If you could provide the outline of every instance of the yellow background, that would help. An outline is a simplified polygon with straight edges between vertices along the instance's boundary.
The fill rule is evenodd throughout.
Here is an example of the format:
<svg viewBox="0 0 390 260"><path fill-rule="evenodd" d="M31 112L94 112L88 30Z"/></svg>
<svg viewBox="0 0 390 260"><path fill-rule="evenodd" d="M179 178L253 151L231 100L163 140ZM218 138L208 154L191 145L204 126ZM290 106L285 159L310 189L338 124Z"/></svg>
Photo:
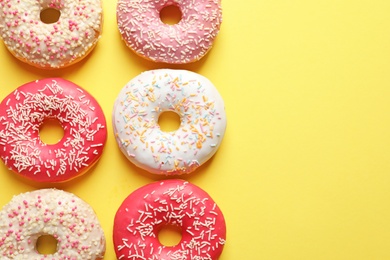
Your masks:
<svg viewBox="0 0 390 260"><path fill-rule="evenodd" d="M105 0L103 4L105 18L103 34L95 50L86 58L75 66L55 71L43 71L18 62L0 42L0 98L2 99L20 85L39 78L58 76L70 80L88 90L100 103L106 115L109 136L103 156L95 168L82 177L68 183L54 186L74 193L86 201L95 209L106 234L107 242L106 259L115 259L112 241L112 228L114 215L122 200L135 189L160 178L140 171L127 161L118 148L113 135L111 121L112 106L119 91L128 81L143 71L159 68L182 68L194 71L210 79L215 85L224 99L228 118L226 135L216 155L195 173L182 177L206 190L223 210L227 223L227 243L220 260L255 259L311 259L390 259L390 1L386 0L223 0L223 25L213 48L205 58L195 64L174 66L154 63L138 57L124 45L117 30L115 13L116 1ZM38 185L24 182L17 178L0 163L0 206L5 205L14 195L42 187Z"/></svg>

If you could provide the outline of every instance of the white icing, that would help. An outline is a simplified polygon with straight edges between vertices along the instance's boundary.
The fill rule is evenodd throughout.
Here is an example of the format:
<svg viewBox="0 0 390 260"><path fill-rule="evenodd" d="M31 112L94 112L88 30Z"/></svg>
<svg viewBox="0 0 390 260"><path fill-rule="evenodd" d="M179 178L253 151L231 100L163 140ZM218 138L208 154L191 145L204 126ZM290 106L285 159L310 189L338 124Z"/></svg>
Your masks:
<svg viewBox="0 0 390 260"><path fill-rule="evenodd" d="M102 259L105 252L105 238L104 233L92 208L85 202L73 194L64 191L53 189L43 189L16 195L0 212L0 259L25 259L38 260L83 259L87 260ZM54 254L48 255L42 255L37 252L35 247L37 239L43 235L52 235L57 241L57 250Z"/></svg>
<svg viewBox="0 0 390 260"><path fill-rule="evenodd" d="M102 32L102 7L101 0L80 0L76 1L70 0L5 0L0 2L0 38L2 38L9 51L19 59L32 65L42 68L55 68L64 67L72 64L86 56L96 44ZM51 24L46 24L40 20L40 12L47 8L53 8L59 10L61 14L59 20Z"/></svg>
<svg viewBox="0 0 390 260"><path fill-rule="evenodd" d="M139 167L156 174L175 174L190 173L213 156L219 147L223 138L226 126L226 117L223 100L217 90L209 80L202 76L193 72L182 70L161 69L144 72L130 81L120 92L115 103L113 111L113 122L115 137L120 148L129 160ZM179 114L181 118L181 124L179 129L173 132L162 132L158 123L159 115L165 111L173 111Z"/></svg>

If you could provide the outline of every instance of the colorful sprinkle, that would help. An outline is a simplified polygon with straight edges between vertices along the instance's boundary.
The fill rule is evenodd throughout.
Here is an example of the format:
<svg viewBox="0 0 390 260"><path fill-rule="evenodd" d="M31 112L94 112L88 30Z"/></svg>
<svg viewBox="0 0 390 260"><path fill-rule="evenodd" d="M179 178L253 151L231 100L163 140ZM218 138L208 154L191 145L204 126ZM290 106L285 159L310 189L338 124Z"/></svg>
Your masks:
<svg viewBox="0 0 390 260"><path fill-rule="evenodd" d="M116 139L120 148L130 161L139 167L156 174L164 174L168 175L188 173L193 171L213 156L220 146L226 127L226 116L223 101L217 90L209 80L202 76L193 72L181 70L160 69L144 72L130 81L120 92L114 106L113 113L113 122ZM158 124L158 117L165 111L173 111L181 117L181 124L178 130L171 132L163 132ZM152 99L148 98L153 95Z"/></svg>
<svg viewBox="0 0 390 260"><path fill-rule="evenodd" d="M102 29L102 7L101 0L80 0L76 1L68 0L53 0L47 1L25 0L2 0L0 3L0 35L9 51L16 57L21 60L39 68L50 69L68 66L84 58L93 48L97 43L101 35ZM50 24L46 24L39 19L41 11L48 8L52 8L60 11L60 16L57 22Z"/></svg>
<svg viewBox="0 0 390 260"><path fill-rule="evenodd" d="M64 191L53 189L43 189L16 195L0 212L0 218L2 222L0 226L0 259L38 259L42 260L63 259L84 259L89 260L102 259L105 252L105 238L104 233L92 208L84 201L72 194ZM57 241L57 250L54 254L48 255L42 255L37 252L36 247L37 239L43 235L49 235L54 237ZM77 209L78 214L74 214L74 209Z"/></svg>

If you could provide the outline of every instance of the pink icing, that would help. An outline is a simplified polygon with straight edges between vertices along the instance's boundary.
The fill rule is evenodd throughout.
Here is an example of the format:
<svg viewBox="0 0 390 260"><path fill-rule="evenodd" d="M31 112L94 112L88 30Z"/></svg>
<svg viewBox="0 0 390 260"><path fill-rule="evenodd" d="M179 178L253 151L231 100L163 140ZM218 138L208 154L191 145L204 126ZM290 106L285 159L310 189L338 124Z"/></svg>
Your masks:
<svg viewBox="0 0 390 260"><path fill-rule="evenodd" d="M63 182L79 176L97 162L101 155L107 138L106 121L102 110L96 100L84 90L71 82L58 78L49 78L28 83L18 88L4 99L0 105L0 151L0 157L9 168L23 177L39 182ZM64 136L58 144L48 145L42 142L39 136L39 126L48 118L56 119L62 124L64 131Z"/></svg>
<svg viewBox="0 0 390 260"><path fill-rule="evenodd" d="M222 20L222 12L220 0L165 0L161 1L149 0L119 0L117 7L117 20L120 33L127 46L139 55L152 61L179 64L193 62L202 58L210 49L219 31ZM164 24L160 18L160 12L164 7L174 5L178 6L182 14L182 19L178 24L172 25Z"/></svg>
<svg viewBox="0 0 390 260"><path fill-rule="evenodd" d="M226 237L226 224L221 210L207 193L198 187L182 180L166 180L146 185L135 191L126 198L116 213L114 224L114 233L113 237L116 254L118 259L150 259L154 260L165 259L178 259L213 260L218 258L222 252ZM175 246L165 246L160 243L157 237L158 231L165 225L175 225L181 228L182 238L179 244Z"/></svg>

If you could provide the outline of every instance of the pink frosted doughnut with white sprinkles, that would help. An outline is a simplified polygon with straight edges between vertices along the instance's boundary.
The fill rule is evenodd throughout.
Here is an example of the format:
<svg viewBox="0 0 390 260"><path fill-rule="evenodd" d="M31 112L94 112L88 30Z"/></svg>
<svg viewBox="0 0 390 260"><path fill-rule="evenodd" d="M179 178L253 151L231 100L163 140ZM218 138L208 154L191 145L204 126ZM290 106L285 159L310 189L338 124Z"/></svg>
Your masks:
<svg viewBox="0 0 390 260"><path fill-rule="evenodd" d="M144 72L133 79L121 90L114 105L113 114L113 123L115 136L120 149L128 159L138 167L155 174L170 175L191 173L208 160L216 153L222 141L226 126L226 117L223 99L212 83L206 78L194 72L182 70L159 69ZM159 115L167 111L177 113L180 117L180 127L175 131L168 132L162 131L158 122Z"/></svg>
<svg viewBox="0 0 390 260"><path fill-rule="evenodd" d="M84 201L72 194L61 190L51 189L43 189L34 191L23 193L13 197L11 201L0 210L0 258L8 260L14 259L49 260L75 260L79 259L88 260L92 260L103 259L106 248L106 243L104 233L93 209ZM54 254L46 255L40 254L36 249L37 239L44 235L53 236L57 242L57 249Z"/></svg>
<svg viewBox="0 0 390 260"><path fill-rule="evenodd" d="M64 182L79 176L84 173L97 162L103 151L107 136L106 121L102 109L94 98L80 87L69 81L58 78L50 78L35 81L22 85L4 99L0 105L0 157L9 168L21 176L37 182ZM42 141L39 135L40 126L48 119L58 120L64 131L64 137L56 144L47 144Z"/></svg>
<svg viewBox="0 0 390 260"><path fill-rule="evenodd" d="M153 61L174 64L181 64L193 62L200 60L211 48L220 29L222 18L222 12L220 0L163 0L159 1L153 0L119 0L117 7L117 22L120 33L127 46L140 56ZM176 6L180 9L182 17L179 23L173 25L169 25L162 22L160 17L160 13L163 8L172 5Z"/></svg>
<svg viewBox="0 0 390 260"><path fill-rule="evenodd" d="M222 212L210 196L199 187L181 180L167 180L149 184L140 188L129 195L118 209L114 221L113 240L117 258L134 260L143 259L158 260L162 259L169 260L187 259L206 260L213 260L218 259L223 249L226 238L226 225ZM181 241L176 246L166 246L160 243L158 236L159 231L167 225L176 226L181 229Z"/></svg>
<svg viewBox="0 0 390 260"><path fill-rule="evenodd" d="M74 64L82 59L95 47L102 33L102 7L101 0L20 0L0 0L0 35L9 51L17 58L22 61L39 68L48 69L52 69L64 67ZM42 12L48 9L53 9L60 13L60 15L57 21L42 21L41 16Z"/></svg>

